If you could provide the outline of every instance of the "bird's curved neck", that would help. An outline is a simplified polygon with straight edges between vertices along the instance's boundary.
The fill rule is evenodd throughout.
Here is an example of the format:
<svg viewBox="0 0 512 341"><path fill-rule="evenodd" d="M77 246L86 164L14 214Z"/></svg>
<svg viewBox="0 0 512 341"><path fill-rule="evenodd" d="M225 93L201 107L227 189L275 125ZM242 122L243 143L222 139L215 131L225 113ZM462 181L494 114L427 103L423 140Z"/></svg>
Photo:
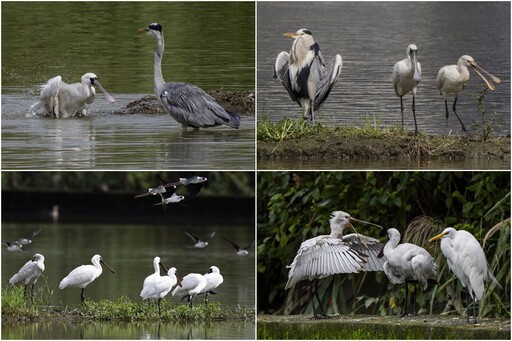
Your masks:
<svg viewBox="0 0 512 341"><path fill-rule="evenodd" d="M157 89L161 87L165 84L165 82L162 75L161 63L164 50L164 38L162 33L157 39L157 48L154 55L154 81L155 93L157 93Z"/></svg>
<svg viewBox="0 0 512 341"><path fill-rule="evenodd" d="M383 251L384 255L386 256L393 250L397 247L400 241L400 237L395 235L391 237L385 245Z"/></svg>
<svg viewBox="0 0 512 341"><path fill-rule="evenodd" d="M331 223L330 225L331 229L331 233L330 235L335 238L341 238L343 235L343 230L345 229L345 225L340 223Z"/></svg>

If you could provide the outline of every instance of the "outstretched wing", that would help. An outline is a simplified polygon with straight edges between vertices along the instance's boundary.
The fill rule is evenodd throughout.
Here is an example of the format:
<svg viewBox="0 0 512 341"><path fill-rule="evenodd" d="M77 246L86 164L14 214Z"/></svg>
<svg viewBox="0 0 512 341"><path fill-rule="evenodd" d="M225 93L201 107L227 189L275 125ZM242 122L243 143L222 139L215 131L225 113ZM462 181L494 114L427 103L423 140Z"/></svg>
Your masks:
<svg viewBox="0 0 512 341"><path fill-rule="evenodd" d="M354 233L342 236L342 241L348 244L350 248L365 256L364 258L366 263L363 267L362 271L383 271L383 266L385 261L385 257L378 257L380 253L384 246L384 244L377 239Z"/></svg>
<svg viewBox="0 0 512 341"><path fill-rule="evenodd" d="M314 110L316 110L321 106L328 96L333 86L336 82L341 72L342 66L342 59L340 55L336 55L336 57L324 67L323 64L323 60L320 58L313 61L311 65L311 77L310 81L314 82L316 89L314 105Z"/></svg>

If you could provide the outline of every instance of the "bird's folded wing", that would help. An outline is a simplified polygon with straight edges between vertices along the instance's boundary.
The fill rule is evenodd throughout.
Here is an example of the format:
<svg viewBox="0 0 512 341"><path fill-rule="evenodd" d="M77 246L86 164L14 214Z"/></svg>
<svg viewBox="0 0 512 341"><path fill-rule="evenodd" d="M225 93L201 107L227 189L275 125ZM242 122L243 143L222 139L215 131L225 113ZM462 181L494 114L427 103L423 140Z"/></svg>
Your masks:
<svg viewBox="0 0 512 341"><path fill-rule="evenodd" d="M285 88L288 92L292 100L298 101L292 89L289 73L289 54L283 51L277 56L274 71L274 78L278 78L282 83Z"/></svg>
<svg viewBox="0 0 512 341"><path fill-rule="evenodd" d="M316 59L312 62L311 67L311 73L310 78L312 78L316 85L316 89L314 105L315 110L319 108L323 103L328 96L333 86L336 82L341 72L342 66L342 59L340 55L336 55L336 57L324 67L320 59Z"/></svg>

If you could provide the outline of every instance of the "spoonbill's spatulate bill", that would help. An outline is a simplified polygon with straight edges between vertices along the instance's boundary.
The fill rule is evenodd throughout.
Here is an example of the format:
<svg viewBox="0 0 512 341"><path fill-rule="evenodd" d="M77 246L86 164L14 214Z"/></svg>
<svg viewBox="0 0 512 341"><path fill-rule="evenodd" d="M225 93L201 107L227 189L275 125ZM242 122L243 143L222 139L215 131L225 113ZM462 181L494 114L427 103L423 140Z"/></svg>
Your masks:
<svg viewBox="0 0 512 341"><path fill-rule="evenodd" d="M460 123L463 131L468 132L463 122L458 115L456 111L456 104L459 92L463 90L470 75L468 67L471 67L484 81L490 90L494 90L495 86L485 78L481 72L486 74L496 83L500 83L501 80L480 67L471 56L464 55L458 59L457 65L448 65L441 68L438 73L436 80L437 88L439 91L445 102L446 122L447 127L449 115L447 99L448 95L454 95L453 111Z"/></svg>
<svg viewBox="0 0 512 341"><path fill-rule="evenodd" d="M156 96L163 107L177 122L181 123L184 130L188 127L199 128L204 128L221 125L225 125L237 129L240 125L240 119L239 115L228 111L221 107L212 97L196 86L188 83L165 83L162 74L161 65L164 48L164 38L161 24L153 23L139 31L147 33L155 38L157 43L157 48L154 55L154 89Z"/></svg>
<svg viewBox="0 0 512 341"><path fill-rule="evenodd" d="M81 78L81 83L76 83L68 84L62 81L61 76L57 76L49 80L42 88L39 99L38 105L43 107L48 115L58 118L63 117L79 116L86 115L85 104L90 104L94 101L96 92L94 86L97 86L105 95L108 102L115 102L115 100L102 86L98 80L98 77L93 73L86 73Z"/></svg>
<svg viewBox="0 0 512 341"><path fill-rule="evenodd" d="M417 87L421 79L421 66L417 59L417 53L418 49L416 45L412 44L406 48L406 58L396 63L393 68L392 79L396 95L400 97L402 128L404 125L404 115L403 96L412 91L413 102L412 103L412 109L415 126L415 133L418 133L415 109L415 98L417 90Z"/></svg>
<svg viewBox="0 0 512 341"><path fill-rule="evenodd" d="M423 248L417 245L409 243L405 243L399 244L401 236L398 230L392 228L387 230L388 240L383 249L383 255L386 260L383 267L386 275L391 282L395 284L400 284L405 283L406 294L405 295L404 308L401 316L407 315L408 283L420 283L424 292L429 283L436 283L437 265L431 255ZM414 307L413 315L417 314ZM416 295L416 289L413 294ZM415 299L413 305L415 306Z"/></svg>
<svg viewBox="0 0 512 341"><path fill-rule="evenodd" d="M44 261L44 257L42 254L36 253L31 260L27 261L21 269L16 274L11 277L9 281L9 285L12 286L21 283L25 285L25 297L27 294L27 286L31 284L31 297L33 297L34 286L37 280L45 269Z"/></svg>
<svg viewBox="0 0 512 341"><path fill-rule="evenodd" d="M85 288L91 283L98 277L102 274L102 268L101 264L105 265L112 273L116 272L106 264L102 259L100 255L97 254L92 257L91 261L93 265L82 265L78 267L73 270L61 281L59 285L59 289L63 289L67 287L76 287L81 288L81 302L83 302L85 298L84 293Z"/></svg>
<svg viewBox="0 0 512 341"><path fill-rule="evenodd" d="M314 40L311 31L307 29L301 29L294 33L284 33L284 35L294 39L290 53L282 52L277 56L274 69L275 77L279 79L288 92L292 100L298 103L304 111L304 118L315 123L315 111L318 110L327 98L333 86L338 79L341 72L342 64L342 58L338 53L333 60L326 65L318 44Z"/></svg>
<svg viewBox="0 0 512 341"><path fill-rule="evenodd" d="M292 263L289 267L288 281L285 289L293 288L297 282L304 280L315 280L315 295L322 311L321 315L317 314L315 309L315 317L327 317L320 301L317 290L318 286L317 280L331 275L343 273L357 273L361 271L382 271L384 260L377 258L378 254L382 249L383 245L376 239L355 233L344 237L342 232L348 227L352 227L351 220L355 220L348 213L341 211L331 212L330 221L331 235L321 235L307 240L302 243ZM358 219L359 222L368 223Z"/></svg>
<svg viewBox="0 0 512 341"><path fill-rule="evenodd" d="M441 250L447 260L450 269L460 281L467 292L466 298L467 322L469 323L469 307L468 297L471 296L473 303L473 323L477 323L476 310L476 302L483 298L484 292L484 282L491 280L499 286L495 278L489 269L485 254L477 239L470 233L464 230L457 230L449 226L441 233L431 238L430 241L441 239Z"/></svg>

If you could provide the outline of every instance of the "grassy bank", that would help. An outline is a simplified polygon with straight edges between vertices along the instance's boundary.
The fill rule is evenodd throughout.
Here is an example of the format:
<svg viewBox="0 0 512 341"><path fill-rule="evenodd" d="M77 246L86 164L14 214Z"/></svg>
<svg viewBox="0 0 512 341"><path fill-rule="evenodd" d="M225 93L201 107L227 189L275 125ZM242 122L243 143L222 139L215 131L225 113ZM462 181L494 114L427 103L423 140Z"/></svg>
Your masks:
<svg viewBox="0 0 512 341"><path fill-rule="evenodd" d="M255 316L254 310L246 307L239 307L235 309L223 307L218 302L209 302L209 307L205 307L201 298L196 300L196 305L191 308L185 303L172 303L165 299L161 301L161 316L159 316L155 300L147 301L132 302L129 298L124 296L116 300L101 300L97 302L86 300L84 304L71 307L50 305L41 289L36 290L33 302L27 301L24 296L23 287L16 287L2 290L2 322L11 322L51 319L68 319L72 320L83 319L105 321L145 321L158 320L188 322L226 320L254 320Z"/></svg>

